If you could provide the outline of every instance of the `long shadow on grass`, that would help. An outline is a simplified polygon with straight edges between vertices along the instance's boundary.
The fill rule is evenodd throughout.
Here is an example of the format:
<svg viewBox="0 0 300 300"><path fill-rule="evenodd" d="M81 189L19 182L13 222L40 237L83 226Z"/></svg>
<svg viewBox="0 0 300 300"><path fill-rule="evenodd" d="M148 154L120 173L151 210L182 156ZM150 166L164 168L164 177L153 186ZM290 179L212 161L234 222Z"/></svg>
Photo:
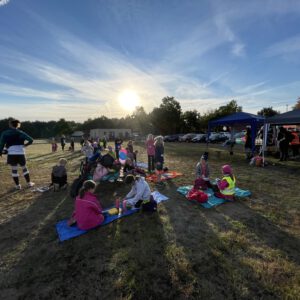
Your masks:
<svg viewBox="0 0 300 300"><path fill-rule="evenodd" d="M299 253L300 245L300 240L297 238L282 230L266 218L249 207L240 201L237 202L232 205L224 205L218 209L225 215L247 226L248 230L253 233L261 239L267 245L275 250L279 250L291 260L299 265L300 263L300 257Z"/></svg>
<svg viewBox="0 0 300 300"><path fill-rule="evenodd" d="M113 299L120 297L139 299L152 298L167 299L170 292L168 266L161 254L165 245L161 228L156 215L148 216L141 214L135 214L103 227L93 230L82 236L59 244L55 229L55 223L59 220L70 216L73 209L73 200L67 197L64 192L54 193L54 192L41 194L28 209L6 223L0 226L0 254L2 258L0 288L2 297L6 299L11 298L33 299L48 298L55 299L64 297L82 299ZM104 208L114 204L113 192L118 190L120 194L124 194L128 191L120 184L102 183L96 191Z"/></svg>
<svg viewBox="0 0 300 300"><path fill-rule="evenodd" d="M180 280L183 285L187 285L187 281L191 283L188 296L189 299L253 299L267 297L278 298L273 290L268 290L258 278L251 268L240 261L240 257L235 256L236 252L219 237L219 232L225 232L232 229L231 225L223 216L213 209L210 210L202 208L198 203L190 203L183 197L176 193L176 187L172 182L168 182L168 195L174 200L165 203L166 209L171 227L173 228L177 247L181 252L185 254L188 265L183 264L179 259L176 263L176 249L173 250L174 263L177 267Z"/></svg>

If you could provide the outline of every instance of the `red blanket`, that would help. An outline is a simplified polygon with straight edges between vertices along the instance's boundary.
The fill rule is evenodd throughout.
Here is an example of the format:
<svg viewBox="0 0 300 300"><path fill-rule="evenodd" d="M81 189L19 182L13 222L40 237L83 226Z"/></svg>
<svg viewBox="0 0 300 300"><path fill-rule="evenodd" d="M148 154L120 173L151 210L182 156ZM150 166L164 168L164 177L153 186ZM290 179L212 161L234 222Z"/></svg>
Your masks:
<svg viewBox="0 0 300 300"><path fill-rule="evenodd" d="M180 176L181 176L184 174L179 172L173 171L168 171L161 174L161 180L163 181ZM157 182L157 174L151 174L146 177L146 180L154 182Z"/></svg>

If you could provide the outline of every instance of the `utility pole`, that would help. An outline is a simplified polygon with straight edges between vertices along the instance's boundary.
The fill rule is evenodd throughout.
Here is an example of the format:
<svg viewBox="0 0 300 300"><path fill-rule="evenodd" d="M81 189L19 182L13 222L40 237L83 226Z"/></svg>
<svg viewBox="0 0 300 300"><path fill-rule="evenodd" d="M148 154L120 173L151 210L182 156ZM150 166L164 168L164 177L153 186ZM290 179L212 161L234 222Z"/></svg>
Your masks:
<svg viewBox="0 0 300 300"><path fill-rule="evenodd" d="M288 103L286 106L286 112L288 112Z"/></svg>

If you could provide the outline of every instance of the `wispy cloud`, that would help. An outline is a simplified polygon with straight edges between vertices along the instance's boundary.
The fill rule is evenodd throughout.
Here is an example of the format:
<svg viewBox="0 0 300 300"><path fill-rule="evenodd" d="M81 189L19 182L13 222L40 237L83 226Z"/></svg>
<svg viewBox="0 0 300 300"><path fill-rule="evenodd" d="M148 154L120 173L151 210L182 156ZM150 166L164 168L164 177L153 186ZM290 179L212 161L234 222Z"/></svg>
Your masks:
<svg viewBox="0 0 300 300"><path fill-rule="evenodd" d="M5 5L9 3L10 0L0 0L0 7Z"/></svg>
<svg viewBox="0 0 300 300"><path fill-rule="evenodd" d="M297 54L299 58L300 56L300 35L297 35L286 39L269 46L266 50L264 54L268 57L279 56L284 56L288 54Z"/></svg>

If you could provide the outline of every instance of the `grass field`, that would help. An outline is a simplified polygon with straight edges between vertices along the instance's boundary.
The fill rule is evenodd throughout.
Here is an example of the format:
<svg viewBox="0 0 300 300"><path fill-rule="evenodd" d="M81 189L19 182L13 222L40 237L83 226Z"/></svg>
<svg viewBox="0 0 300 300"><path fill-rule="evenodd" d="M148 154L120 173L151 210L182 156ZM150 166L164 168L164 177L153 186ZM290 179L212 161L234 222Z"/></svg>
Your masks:
<svg viewBox="0 0 300 300"><path fill-rule="evenodd" d="M159 205L158 212L150 215L141 213L136 214L63 243L59 244L54 223L71 215L74 204L67 191L35 193L27 189L18 192L14 191L9 169L3 156L0 162L0 299L220 299L300 299L300 220L299 216L300 198L300 162L273 165L274 159L267 168L249 167L240 153L230 157L225 151L210 149L211 178L219 177L222 164L229 163L233 166L238 186L252 191L251 197L210 209L205 209L194 203L190 203L176 191L178 186L192 183L194 176L194 166L204 150L204 145L178 144L166 144L165 153L166 165L171 169L183 172L184 176L169 181L161 191L171 199ZM38 144L28 148L28 165L33 180L39 187L48 184L52 167L60 157L66 157L68 161L69 183L77 176L82 155L78 152L50 153L50 145ZM97 193L104 208L114 203L113 192L118 191L124 195L129 190L121 183L101 183L97 188ZM139 151L138 161L146 161L144 148L136 147Z"/></svg>

